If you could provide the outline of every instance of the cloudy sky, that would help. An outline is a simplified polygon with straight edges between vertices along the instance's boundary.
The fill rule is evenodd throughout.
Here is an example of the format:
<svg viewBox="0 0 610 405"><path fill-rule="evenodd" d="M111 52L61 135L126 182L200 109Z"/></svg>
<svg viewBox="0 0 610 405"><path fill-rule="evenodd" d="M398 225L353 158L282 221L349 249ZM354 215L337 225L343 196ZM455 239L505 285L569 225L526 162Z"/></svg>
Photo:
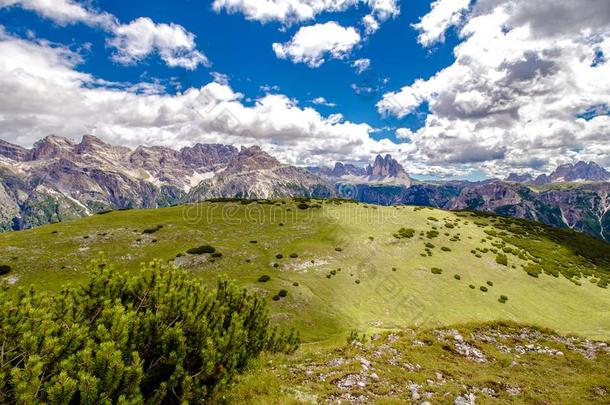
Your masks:
<svg viewBox="0 0 610 405"><path fill-rule="evenodd" d="M559 164L590 159L610 168L610 1L606 0L208 0L114 0L0 0L0 139L28 146L45 135L55 134L78 139L87 132L112 143L133 146L141 144L180 147L198 142L260 145L286 162L301 165L330 165L337 161L365 163L378 153L390 153L417 177L456 177L473 179L529 170L546 171Z"/></svg>

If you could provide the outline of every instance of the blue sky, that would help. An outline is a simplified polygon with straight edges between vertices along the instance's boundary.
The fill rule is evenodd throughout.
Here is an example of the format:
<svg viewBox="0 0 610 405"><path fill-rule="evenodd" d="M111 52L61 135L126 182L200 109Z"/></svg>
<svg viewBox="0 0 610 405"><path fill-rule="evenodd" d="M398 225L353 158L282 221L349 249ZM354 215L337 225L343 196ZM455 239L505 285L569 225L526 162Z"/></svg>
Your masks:
<svg viewBox="0 0 610 405"><path fill-rule="evenodd" d="M213 11L210 2L187 0L164 1L159 0L99 1L93 3L96 9L112 13L122 22L126 23L140 17L148 17L157 23L177 23L196 36L197 47L210 59L211 67L201 65L193 71L177 67L169 67L154 55L132 66L121 65L111 59L112 50L105 45L107 36L103 31L80 24L61 26L32 12L15 7L0 11L0 22L8 31L24 37L32 33L37 37L66 45L84 55L84 63L78 68L108 81L131 82L158 80L167 85L167 91L174 92L175 88L170 82L179 82L183 88L203 86L212 80L211 72L217 72L227 75L233 89L253 99L264 94L263 86L277 86L277 91L306 105L314 98L323 97L337 107L317 106L325 114L340 112L350 121L365 122L382 131L373 133L374 138L389 137L396 140L393 129L401 125L416 129L422 125L422 114L412 114L399 120L393 117L382 117L374 107L386 90L396 90L420 77L428 77L453 62L452 46L456 42L454 33L449 33L447 42L431 49L424 48L417 41L418 32L411 26L430 10L430 2L421 0L402 5L400 14L397 18L386 21L378 31L360 44L347 59L331 60L316 68L279 59L274 54L271 43L288 41L300 26L295 24L288 27L279 22L246 21L242 15ZM368 11L365 6L340 12L324 13L315 19L319 24L334 20L343 26L355 26ZM371 68L358 75L349 62L361 58L371 59ZM355 85L378 88L371 94L359 94L351 87ZM92 44L88 51L82 48L86 42Z"/></svg>
<svg viewBox="0 0 610 405"><path fill-rule="evenodd" d="M10 61L3 72L13 104L0 107L0 137L26 146L50 132L76 138L88 131L110 142L133 147L140 143L180 147L193 142L218 142L260 145L290 164L332 164L337 160L364 164L377 153L391 153L413 173L425 178L475 178L524 171L544 171L562 163L583 159L610 166L608 143L610 83L605 55L610 54L610 25L607 1L583 0L583 8L568 0L542 0L535 4L518 0L442 0L434 1L367 0L327 1L327 8L306 16L315 0L222 0L208 1L189 0L161 1L56 0L51 6L42 0L0 0L0 57ZM366 59L371 66L359 73L353 62ZM282 15L278 7L289 4L302 6ZM366 18L378 25L378 29L367 31ZM32 101L32 89L37 89L40 101ZM223 121L228 114L238 126Z"/></svg>

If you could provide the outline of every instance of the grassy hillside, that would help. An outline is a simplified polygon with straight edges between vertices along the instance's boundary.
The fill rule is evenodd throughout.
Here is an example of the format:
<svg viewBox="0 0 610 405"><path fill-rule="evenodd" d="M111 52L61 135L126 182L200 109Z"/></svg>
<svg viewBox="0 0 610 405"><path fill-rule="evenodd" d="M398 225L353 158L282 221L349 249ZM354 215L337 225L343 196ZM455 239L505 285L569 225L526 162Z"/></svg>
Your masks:
<svg viewBox="0 0 610 405"><path fill-rule="evenodd" d="M296 326L305 340L342 339L349 330L372 331L410 326L436 327L455 323L510 320L548 327L558 331L605 339L610 338L610 245L576 234L505 218L462 212L452 212L416 207L382 207L331 200L309 202L286 200L273 202L213 202L151 210L115 211L78 220L0 235L0 265L8 265L12 270L4 277L17 286L34 286L53 290L68 282L77 282L84 278L88 262L103 252L106 261L126 271L136 271L141 263L160 258L185 268L206 283L214 284L221 273L267 296L274 320ZM258 281L262 276L270 276L267 282Z"/></svg>
<svg viewBox="0 0 610 405"><path fill-rule="evenodd" d="M500 323L468 324L429 330L402 330L368 336L337 347L307 347L291 356L268 355L261 359L227 394L230 403L268 404L311 403L369 403L392 404L418 403L451 404L607 404L610 398L610 349L607 343L560 336L551 331L507 322Z"/></svg>

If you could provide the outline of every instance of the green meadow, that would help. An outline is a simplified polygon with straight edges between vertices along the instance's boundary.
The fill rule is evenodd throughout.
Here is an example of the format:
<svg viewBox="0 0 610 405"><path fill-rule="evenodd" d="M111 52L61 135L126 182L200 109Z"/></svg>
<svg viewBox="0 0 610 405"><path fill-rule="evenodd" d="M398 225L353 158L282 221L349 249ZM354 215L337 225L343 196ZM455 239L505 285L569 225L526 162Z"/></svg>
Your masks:
<svg viewBox="0 0 610 405"><path fill-rule="evenodd" d="M121 271L134 272L143 264L159 258L183 268L204 283L214 285L222 275L266 296L274 323L297 328L304 342L325 341L343 341L350 331L369 333L411 327L426 328L473 322L511 321L549 328L561 333L600 339L610 338L610 248L608 244L569 231L555 230L529 222L467 212L452 212L420 207L384 207L339 200L310 200L289 199L274 201L221 201L147 210L112 211L81 219L0 235L0 265L10 266L10 272L3 276L11 286L57 291L66 283L78 283L86 278L90 261L99 258Z"/></svg>

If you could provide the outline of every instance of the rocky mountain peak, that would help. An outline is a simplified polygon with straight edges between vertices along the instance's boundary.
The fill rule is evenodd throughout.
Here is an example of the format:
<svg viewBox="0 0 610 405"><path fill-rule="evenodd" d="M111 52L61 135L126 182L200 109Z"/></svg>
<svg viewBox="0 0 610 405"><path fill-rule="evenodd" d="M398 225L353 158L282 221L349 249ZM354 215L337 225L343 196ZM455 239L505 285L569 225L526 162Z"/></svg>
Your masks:
<svg viewBox="0 0 610 405"><path fill-rule="evenodd" d="M330 174L334 177L341 177L349 175L354 176L362 176L366 175L366 169L362 168L363 167L358 167L352 164L344 164L338 161Z"/></svg>
<svg viewBox="0 0 610 405"><path fill-rule="evenodd" d="M27 160L28 150L20 146L12 144L1 139L0 140L0 156L3 156L15 161L22 161Z"/></svg>
<svg viewBox="0 0 610 405"><path fill-rule="evenodd" d="M228 165L227 170L234 172L240 172L252 170L273 169L281 166L281 163L275 158L264 151L259 146L255 145L250 147L242 147L238 154L233 158L230 161Z"/></svg>
<svg viewBox="0 0 610 405"><path fill-rule="evenodd" d="M559 182L590 181L610 181L610 172L609 172L595 162L588 162L580 161L574 164L569 163L558 166L550 175L543 174L537 177L532 183L538 185Z"/></svg>
<svg viewBox="0 0 610 405"><path fill-rule="evenodd" d="M520 183L525 183L529 182L533 180L533 176L529 173L517 174L519 173L510 173L508 177L507 176L506 181Z"/></svg>
<svg viewBox="0 0 610 405"><path fill-rule="evenodd" d="M77 155L91 155L97 158L114 161L116 162L124 160L132 152L129 148L111 145L92 135L84 135L80 143L75 146L74 150Z"/></svg>
<svg viewBox="0 0 610 405"><path fill-rule="evenodd" d="M30 160L52 159L57 158L68 158L73 152L76 145L74 141L70 139L54 135L49 135L34 144L33 148L30 151L29 161Z"/></svg>
<svg viewBox="0 0 610 405"><path fill-rule="evenodd" d="M396 179L405 181L410 180L408 175L401 164L390 155L386 153L386 156L377 155L373 164L368 166L365 173L368 175L370 180Z"/></svg>
<svg viewBox="0 0 610 405"><path fill-rule="evenodd" d="M555 178L559 179L562 178L566 181L584 180L599 181L610 180L610 173L596 163L594 162L588 162L580 161L575 164L567 164L559 166L551 175L551 178Z"/></svg>
<svg viewBox="0 0 610 405"><path fill-rule="evenodd" d="M180 150L182 159L189 167L198 168L211 168L228 164L228 162L238 154L238 149L231 145L213 144L202 144L198 143L191 147L185 147Z"/></svg>

